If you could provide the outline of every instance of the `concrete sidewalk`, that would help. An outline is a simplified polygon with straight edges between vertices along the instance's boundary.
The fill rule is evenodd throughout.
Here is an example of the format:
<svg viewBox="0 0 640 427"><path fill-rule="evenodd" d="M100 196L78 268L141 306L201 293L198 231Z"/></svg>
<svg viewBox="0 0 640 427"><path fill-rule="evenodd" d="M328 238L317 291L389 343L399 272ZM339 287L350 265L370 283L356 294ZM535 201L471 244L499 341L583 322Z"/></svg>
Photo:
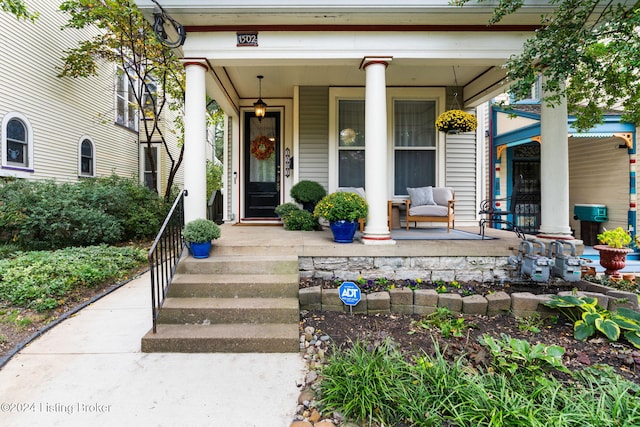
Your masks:
<svg viewBox="0 0 640 427"><path fill-rule="evenodd" d="M0 425L5 426L177 426L276 427L289 426L294 416L299 392L297 385L303 382L304 362L300 354L177 354L173 353L147 354L140 352L141 337L151 328L150 288L148 272L80 311L77 315L61 323L18 353L0 371Z"/></svg>

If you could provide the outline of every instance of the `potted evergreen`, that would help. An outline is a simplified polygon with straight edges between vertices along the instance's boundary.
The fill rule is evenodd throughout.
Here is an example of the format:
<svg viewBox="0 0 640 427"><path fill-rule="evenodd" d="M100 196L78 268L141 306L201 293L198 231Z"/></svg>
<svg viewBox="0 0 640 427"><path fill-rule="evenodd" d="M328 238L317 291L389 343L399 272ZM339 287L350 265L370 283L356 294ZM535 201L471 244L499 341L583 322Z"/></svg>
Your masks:
<svg viewBox="0 0 640 427"><path fill-rule="evenodd" d="M291 187L290 194L294 201L302 205L304 209L312 213L317 203L326 195L326 191L322 185L315 181L307 180L302 180Z"/></svg>
<svg viewBox="0 0 640 427"><path fill-rule="evenodd" d="M220 228L215 222L205 219L197 219L187 223L184 228L183 232L183 236L194 258L208 258L211 248L211 241L219 238L221 234Z"/></svg>
<svg viewBox="0 0 640 427"><path fill-rule="evenodd" d="M604 274L611 275L617 275L619 270L625 267L627 254L634 251L630 247L632 240L631 235L620 226L612 230L605 230L596 236L601 245L595 245L594 249L599 251L600 255L600 264L606 269Z"/></svg>

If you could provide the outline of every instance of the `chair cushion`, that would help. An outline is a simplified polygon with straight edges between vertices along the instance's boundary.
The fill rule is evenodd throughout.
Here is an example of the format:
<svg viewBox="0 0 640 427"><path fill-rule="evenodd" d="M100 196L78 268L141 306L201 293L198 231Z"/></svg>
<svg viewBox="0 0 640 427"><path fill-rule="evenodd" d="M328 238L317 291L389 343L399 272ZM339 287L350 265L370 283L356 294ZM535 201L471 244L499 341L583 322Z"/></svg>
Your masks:
<svg viewBox="0 0 640 427"><path fill-rule="evenodd" d="M448 206L448 201L454 199L454 194L452 188L446 187L433 187L433 198L436 204L440 206Z"/></svg>
<svg viewBox="0 0 640 427"><path fill-rule="evenodd" d="M414 206L412 205L409 210L409 214L412 216L427 216L446 217L448 212L446 206L432 205L426 205Z"/></svg>
<svg viewBox="0 0 640 427"><path fill-rule="evenodd" d="M429 186L425 187L412 188L406 187L411 200L411 204L414 206L432 205L436 205L436 202L434 200L433 187Z"/></svg>
<svg viewBox="0 0 640 427"><path fill-rule="evenodd" d="M355 193L364 198L366 198L365 193L365 191L363 187L339 187L336 192L351 192Z"/></svg>

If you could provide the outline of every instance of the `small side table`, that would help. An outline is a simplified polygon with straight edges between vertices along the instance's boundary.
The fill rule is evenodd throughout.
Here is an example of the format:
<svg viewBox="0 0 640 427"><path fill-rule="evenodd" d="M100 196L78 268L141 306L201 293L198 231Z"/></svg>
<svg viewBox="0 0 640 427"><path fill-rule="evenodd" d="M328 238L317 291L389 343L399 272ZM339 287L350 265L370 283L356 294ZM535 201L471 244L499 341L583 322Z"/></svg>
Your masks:
<svg viewBox="0 0 640 427"><path fill-rule="evenodd" d="M398 201L388 200L388 225L389 229L397 229L401 228L400 215L400 207L405 205L405 201Z"/></svg>

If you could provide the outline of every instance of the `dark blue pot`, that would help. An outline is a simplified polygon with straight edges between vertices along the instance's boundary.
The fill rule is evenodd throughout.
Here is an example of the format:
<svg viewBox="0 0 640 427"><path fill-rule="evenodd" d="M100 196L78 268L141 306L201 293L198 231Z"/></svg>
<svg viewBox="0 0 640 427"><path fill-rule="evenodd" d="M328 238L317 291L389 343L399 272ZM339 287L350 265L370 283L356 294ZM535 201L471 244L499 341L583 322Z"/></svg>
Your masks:
<svg viewBox="0 0 640 427"><path fill-rule="evenodd" d="M190 242L190 248L193 258L208 258L210 253L211 247L211 242L198 243Z"/></svg>
<svg viewBox="0 0 640 427"><path fill-rule="evenodd" d="M333 233L334 241L340 243L349 243L353 242L353 238L358 227L358 221L351 221L341 220L339 221L334 221L330 222L330 227Z"/></svg>

